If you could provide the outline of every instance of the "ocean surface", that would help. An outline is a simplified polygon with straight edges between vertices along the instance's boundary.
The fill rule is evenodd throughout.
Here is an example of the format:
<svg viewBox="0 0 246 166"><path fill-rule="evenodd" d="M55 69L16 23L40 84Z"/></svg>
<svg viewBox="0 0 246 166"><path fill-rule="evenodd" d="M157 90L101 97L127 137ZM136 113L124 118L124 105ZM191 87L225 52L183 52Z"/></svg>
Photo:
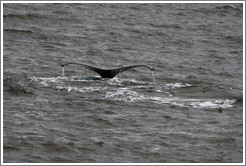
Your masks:
<svg viewBox="0 0 246 166"><path fill-rule="evenodd" d="M72 4L68 3L44 4L5 4L3 6L3 163L10 163L239 163L243 162L243 4L170 4ZM114 79L103 79L96 73L78 65L69 65L62 69L61 65L69 62L82 63L105 69L111 69L131 65L145 64L155 68L154 72L144 67L135 68L119 74Z"/></svg>

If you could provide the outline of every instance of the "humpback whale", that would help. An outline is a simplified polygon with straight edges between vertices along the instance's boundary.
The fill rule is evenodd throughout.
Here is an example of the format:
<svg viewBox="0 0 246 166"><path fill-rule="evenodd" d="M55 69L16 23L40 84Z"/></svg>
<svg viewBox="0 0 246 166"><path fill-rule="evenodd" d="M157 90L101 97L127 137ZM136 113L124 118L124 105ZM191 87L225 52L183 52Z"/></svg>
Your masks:
<svg viewBox="0 0 246 166"><path fill-rule="evenodd" d="M129 66L113 69L102 69L88 65L80 63L75 63L71 62L71 63L62 64L61 67L64 67L68 65L80 65L99 74L102 78L112 78L116 76L118 74L127 70L138 67L144 67L149 68L152 72L154 69L155 68L145 65L135 65Z"/></svg>

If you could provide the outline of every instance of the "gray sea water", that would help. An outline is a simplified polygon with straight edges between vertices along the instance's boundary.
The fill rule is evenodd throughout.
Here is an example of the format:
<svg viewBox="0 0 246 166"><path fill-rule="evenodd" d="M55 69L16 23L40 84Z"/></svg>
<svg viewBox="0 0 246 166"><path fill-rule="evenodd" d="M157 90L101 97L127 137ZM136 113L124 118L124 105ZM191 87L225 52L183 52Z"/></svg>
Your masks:
<svg viewBox="0 0 246 166"><path fill-rule="evenodd" d="M61 3L51 4L16 4L4 3L3 8L3 162L10 163L152 163L243 163L243 4L213 4L95 4L65 4ZM101 79L99 75L80 66L73 65L65 67L63 77L61 64L70 62L83 63L105 69L109 69L131 65L143 64L155 67L154 78L151 71L141 67L126 71L111 79Z"/></svg>

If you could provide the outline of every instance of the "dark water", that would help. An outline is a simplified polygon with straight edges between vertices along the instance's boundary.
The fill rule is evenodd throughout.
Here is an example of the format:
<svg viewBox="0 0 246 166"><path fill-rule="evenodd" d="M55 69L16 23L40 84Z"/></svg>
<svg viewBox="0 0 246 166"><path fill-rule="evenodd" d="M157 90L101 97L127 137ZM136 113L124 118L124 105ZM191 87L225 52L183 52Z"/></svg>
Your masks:
<svg viewBox="0 0 246 166"><path fill-rule="evenodd" d="M68 162L72 163L137 162L171 163L196 162L214 163L243 162L243 4L237 4L4 4L3 9L3 86L3 161L7 163L15 162L20 163L38 162L43 163ZM103 68L113 68L138 64L152 65L155 69L155 84L150 70L143 68L138 68L127 71L112 79L102 79L95 73L78 66L66 66L63 78L60 64L69 62L83 63Z"/></svg>

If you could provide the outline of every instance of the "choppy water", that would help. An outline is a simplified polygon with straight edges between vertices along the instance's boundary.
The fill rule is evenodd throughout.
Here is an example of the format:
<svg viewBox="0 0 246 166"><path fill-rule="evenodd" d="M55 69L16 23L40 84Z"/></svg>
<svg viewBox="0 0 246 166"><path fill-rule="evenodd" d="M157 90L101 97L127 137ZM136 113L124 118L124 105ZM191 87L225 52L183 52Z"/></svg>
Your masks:
<svg viewBox="0 0 246 166"><path fill-rule="evenodd" d="M4 4L3 9L3 84L3 120L3 161L7 163L14 162L52 162L88 163L121 162L152 162L156 163L205 162L243 162L243 4L237 4ZM88 64L103 68L113 68L137 64L146 64L155 67L154 80L151 71L143 68L138 68L127 71L112 79L102 79L94 73L79 66L66 66L62 77L61 63L76 62Z"/></svg>

